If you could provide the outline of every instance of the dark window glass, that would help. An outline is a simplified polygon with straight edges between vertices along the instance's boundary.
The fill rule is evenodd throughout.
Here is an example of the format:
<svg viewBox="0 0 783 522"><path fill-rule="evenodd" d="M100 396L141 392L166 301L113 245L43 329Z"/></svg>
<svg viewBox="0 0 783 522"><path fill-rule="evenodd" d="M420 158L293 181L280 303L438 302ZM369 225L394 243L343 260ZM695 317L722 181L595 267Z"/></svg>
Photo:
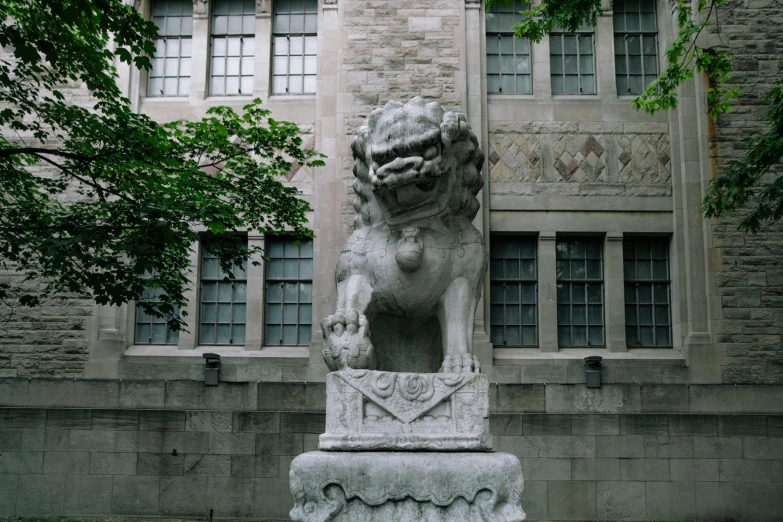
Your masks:
<svg viewBox="0 0 783 522"><path fill-rule="evenodd" d="M605 345L604 335L602 241L597 238L571 238L556 240L556 268L558 341L560 347L601 347Z"/></svg>
<svg viewBox="0 0 783 522"><path fill-rule="evenodd" d="M276 238L268 241L266 252L267 257L266 276L265 345L308 345L311 339L312 311L313 240L302 241L298 244L292 239Z"/></svg>
<svg viewBox="0 0 783 522"><path fill-rule="evenodd" d="M627 347L671 347L670 277L669 275L668 238L627 238L623 240L624 260L626 337Z"/></svg>
<svg viewBox="0 0 783 522"><path fill-rule="evenodd" d="M521 12L529 9L529 4L515 0L511 3L496 5L491 11L486 12L486 49L487 89L489 94L532 94L531 74L532 70L531 57L531 48L529 40L524 37L516 40L512 26L522 20Z"/></svg>
<svg viewBox="0 0 783 522"><path fill-rule="evenodd" d="M615 0L613 6L614 40L617 95L630 94L639 94L644 91L648 84L658 76L658 39L656 5L655 0Z"/></svg>
<svg viewBox="0 0 783 522"><path fill-rule="evenodd" d="M536 257L536 237L494 237L491 242L490 263L490 331L492 343L496 346L520 347L525 346L537 346L537 280Z"/></svg>
<svg viewBox="0 0 783 522"><path fill-rule="evenodd" d="M314 94L316 90L317 52L317 0L285 0L274 2L273 57L273 80L272 89L274 94Z"/></svg>
<svg viewBox="0 0 783 522"><path fill-rule="evenodd" d="M233 269L232 274L235 279L227 279L227 275L220 266L219 261L208 249L204 249L202 257L201 275L200 324L200 344L207 345L241 345L245 344L246 314L247 277L246 271L247 265L246 261Z"/></svg>

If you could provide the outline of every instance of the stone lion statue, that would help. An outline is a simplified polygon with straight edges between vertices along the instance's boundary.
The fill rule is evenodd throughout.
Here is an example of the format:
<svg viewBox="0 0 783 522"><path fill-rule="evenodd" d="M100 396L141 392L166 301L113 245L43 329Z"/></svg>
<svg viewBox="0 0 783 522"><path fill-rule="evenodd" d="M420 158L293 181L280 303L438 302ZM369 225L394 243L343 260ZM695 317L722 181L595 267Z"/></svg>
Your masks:
<svg viewBox="0 0 783 522"><path fill-rule="evenodd" d="M479 372L479 362L472 354L474 319L488 262L481 234L471 223L480 207L476 195L484 184L480 172L485 158L463 113L447 112L439 103L426 103L418 96L405 104L390 101L381 109L375 109L352 143L356 219L354 232L343 249L336 270L338 297L337 312L322 321L324 359L330 369L378 369L391 371L462 373Z"/></svg>

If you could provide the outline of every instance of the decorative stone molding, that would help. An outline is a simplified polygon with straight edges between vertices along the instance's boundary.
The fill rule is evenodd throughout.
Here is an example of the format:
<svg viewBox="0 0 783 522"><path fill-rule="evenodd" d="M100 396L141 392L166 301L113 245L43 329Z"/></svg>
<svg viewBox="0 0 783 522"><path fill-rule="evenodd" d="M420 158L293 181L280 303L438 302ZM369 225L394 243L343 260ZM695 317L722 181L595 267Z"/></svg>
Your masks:
<svg viewBox="0 0 783 522"><path fill-rule="evenodd" d="M271 16L271 0L256 0L256 17L267 17Z"/></svg>
<svg viewBox="0 0 783 522"><path fill-rule="evenodd" d="M658 196L671 195L671 148L668 132L654 121L645 127L617 122L593 122L574 124L531 123L524 124L500 124L489 132L489 149L490 181L497 186L518 184L530 193L533 184L571 184L597 187L601 195ZM498 191L490 187L493 193Z"/></svg>
<svg viewBox="0 0 783 522"><path fill-rule="evenodd" d="M607 160L606 142L603 135L588 135L578 134L576 135L566 135L555 137L553 145L554 169L560 177L559 181L572 182L606 182L606 164Z"/></svg>
<svg viewBox="0 0 783 522"><path fill-rule="evenodd" d="M207 18L207 0L193 0L193 14L194 18Z"/></svg>
<svg viewBox="0 0 783 522"><path fill-rule="evenodd" d="M618 143L620 151L618 159L620 166L620 182L643 184L651 183L658 184L671 182L671 166L670 147L668 135L624 135L619 138Z"/></svg>
<svg viewBox="0 0 783 522"><path fill-rule="evenodd" d="M538 135L512 135L491 135L489 144L490 179L494 182L510 182L515 181L534 182L540 180L542 173L540 139Z"/></svg>
<svg viewBox="0 0 783 522"><path fill-rule="evenodd" d="M320 450L490 450L492 445L488 424L488 382L486 376L478 374L428 374L349 370L331 373L327 378L326 432L320 436Z"/></svg>

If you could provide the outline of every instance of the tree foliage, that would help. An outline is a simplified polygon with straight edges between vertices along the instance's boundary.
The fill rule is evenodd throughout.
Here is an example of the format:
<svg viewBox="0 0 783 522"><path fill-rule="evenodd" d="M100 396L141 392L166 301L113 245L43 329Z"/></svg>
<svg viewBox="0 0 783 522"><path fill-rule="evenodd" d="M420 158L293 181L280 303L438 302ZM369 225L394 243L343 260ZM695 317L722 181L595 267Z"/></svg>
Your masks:
<svg viewBox="0 0 783 522"><path fill-rule="evenodd" d="M19 282L0 282L0 301L31 306L62 292L92 296L98 304L120 305L136 299L148 314L169 318L175 329L184 325L176 310L186 303L184 295L189 283L188 260L193 242L205 241L227 271L253 253L235 239L239 230L253 230L268 234L287 232L299 238L313 236L306 226L307 203L297 197L296 189L284 186L276 177L287 174L295 162L307 166L323 165L320 154L303 148L296 124L273 120L256 99L239 114L227 107L212 107L202 120L158 124L145 115L133 113L118 87L114 59L148 70L157 28L120 0L0 0L0 16L8 22L0 26L0 44L5 51L0 64L0 260L5 268L20 271ZM83 85L89 90L90 98L77 103L69 87ZM145 284L160 288L162 303L153 303L146 296ZM28 291L30 281L42 283Z"/></svg>
<svg viewBox="0 0 783 522"><path fill-rule="evenodd" d="M696 74L704 73L709 78L705 102L709 115L715 118L731 110L731 101L740 95L741 91L735 86L728 85L733 67L730 52L699 46L699 37L707 26L717 21L719 8L724 0L676 0L674 5L675 37L665 50L666 66L642 93L631 100L631 105L652 115L661 110L674 109L678 103L677 88ZM769 114L768 129L764 134L748 143L746 156L731 165L711 182L709 191L703 202L702 210L706 217L721 217L750 206L750 211L740 220L739 229L756 233L766 223L777 221L783 216L783 179L779 176L769 185L762 189L755 188L758 180L774 166L780 163L783 153L783 97L780 81L765 99L772 104ZM557 26L572 32L585 25L595 26L601 11L601 0L542 0L537 6L522 12L524 18L514 26L515 36L538 42ZM509 3L511 0L486 0L488 10L498 3Z"/></svg>

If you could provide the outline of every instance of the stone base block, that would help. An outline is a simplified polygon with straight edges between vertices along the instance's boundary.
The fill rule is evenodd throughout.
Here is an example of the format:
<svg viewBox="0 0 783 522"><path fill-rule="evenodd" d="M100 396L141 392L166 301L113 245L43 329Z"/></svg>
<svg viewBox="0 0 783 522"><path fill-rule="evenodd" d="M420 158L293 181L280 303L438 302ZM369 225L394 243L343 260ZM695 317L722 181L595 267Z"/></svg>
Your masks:
<svg viewBox="0 0 783 522"><path fill-rule="evenodd" d="M490 450L493 446L488 423L488 381L486 376L478 374L447 374L403 373L348 369L328 374L327 382L326 432L320 436L319 449L327 451L417 450L446 451Z"/></svg>
<svg viewBox="0 0 783 522"><path fill-rule="evenodd" d="M293 522L398 522L417 521L438 522L520 522L526 519L521 505L523 479L520 462L515 456L503 453L390 452L315 452L303 453L293 460L290 470L290 484L295 506L289 514Z"/></svg>

